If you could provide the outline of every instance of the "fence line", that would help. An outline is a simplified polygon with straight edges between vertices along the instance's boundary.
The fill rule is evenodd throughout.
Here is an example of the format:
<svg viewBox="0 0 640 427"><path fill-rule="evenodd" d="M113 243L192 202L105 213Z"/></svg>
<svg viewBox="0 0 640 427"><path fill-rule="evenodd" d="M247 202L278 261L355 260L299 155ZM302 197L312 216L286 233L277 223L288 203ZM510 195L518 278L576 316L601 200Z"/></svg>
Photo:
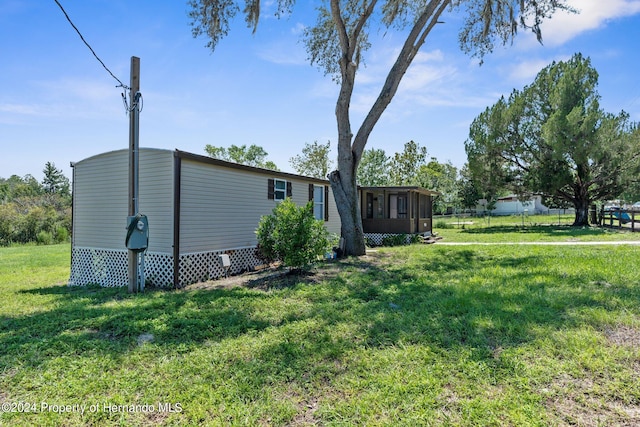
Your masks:
<svg viewBox="0 0 640 427"><path fill-rule="evenodd" d="M544 225L573 225L575 218L574 210L555 209L549 213L531 215L524 213L509 215L477 215L473 212L459 213L444 215L433 215L433 223L436 228L452 227L465 228L480 228L496 226L521 226ZM609 211L590 209L588 217L591 224L595 226L628 230L633 232L640 231L640 211L618 209Z"/></svg>
<svg viewBox="0 0 640 427"><path fill-rule="evenodd" d="M636 222L640 222L640 213L634 210L616 209L612 209L614 210L602 211L599 220L599 225L607 227L622 229L628 229L633 232L640 231L640 224L636 225Z"/></svg>

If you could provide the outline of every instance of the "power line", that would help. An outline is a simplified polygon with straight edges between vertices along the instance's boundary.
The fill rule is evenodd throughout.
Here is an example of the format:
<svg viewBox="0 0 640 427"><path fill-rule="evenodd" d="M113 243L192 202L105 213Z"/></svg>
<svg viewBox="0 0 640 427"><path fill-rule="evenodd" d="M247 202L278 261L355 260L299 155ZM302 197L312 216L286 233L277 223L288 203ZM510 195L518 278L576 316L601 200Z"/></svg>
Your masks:
<svg viewBox="0 0 640 427"><path fill-rule="evenodd" d="M68 21L77 33L81 39L91 52L96 59L103 67L119 84L119 85L115 87L121 87L127 90L131 89L121 82L109 69L104 63L97 55L93 49L85 39L79 30L74 24L63 7L58 0L54 0L59 7L62 11Z"/></svg>

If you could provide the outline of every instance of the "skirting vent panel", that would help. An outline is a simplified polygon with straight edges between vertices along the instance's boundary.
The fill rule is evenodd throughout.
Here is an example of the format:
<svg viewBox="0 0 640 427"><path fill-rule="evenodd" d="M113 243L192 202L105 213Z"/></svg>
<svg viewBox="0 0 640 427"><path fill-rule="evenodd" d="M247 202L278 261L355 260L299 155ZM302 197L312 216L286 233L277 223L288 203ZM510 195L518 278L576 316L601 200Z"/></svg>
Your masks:
<svg viewBox="0 0 640 427"><path fill-rule="evenodd" d="M236 249L182 254L180 257L180 281L181 287L185 285L223 277L226 273L224 268L220 259L220 254L228 254L231 263L228 274L236 274L252 270L262 263L256 255L256 247L245 247Z"/></svg>

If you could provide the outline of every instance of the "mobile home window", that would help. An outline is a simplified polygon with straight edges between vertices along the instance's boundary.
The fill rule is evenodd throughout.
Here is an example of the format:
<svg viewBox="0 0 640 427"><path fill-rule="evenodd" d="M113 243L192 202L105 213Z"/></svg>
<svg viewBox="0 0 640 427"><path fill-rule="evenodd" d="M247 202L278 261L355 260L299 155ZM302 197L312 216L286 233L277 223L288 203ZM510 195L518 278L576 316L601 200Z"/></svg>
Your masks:
<svg viewBox="0 0 640 427"><path fill-rule="evenodd" d="M368 219L372 219L373 217L373 202L374 198L373 197L373 193L366 193L366 218Z"/></svg>
<svg viewBox="0 0 640 427"><path fill-rule="evenodd" d="M418 217L423 218L428 218L427 211L427 196L425 195L420 195L419 204L420 216Z"/></svg>
<svg viewBox="0 0 640 427"><path fill-rule="evenodd" d="M329 217L328 207L329 199L328 201L329 187L327 186L319 186L309 183L309 196L308 200L313 202L313 210L314 216L317 220L321 220L328 221Z"/></svg>
<svg viewBox="0 0 640 427"><path fill-rule="evenodd" d="M275 179L274 182L274 199L277 200L285 200L286 196L286 181L277 179Z"/></svg>
<svg viewBox="0 0 640 427"><path fill-rule="evenodd" d="M292 197L292 183L284 180L278 179L268 179L268 199L273 200L281 201L288 197Z"/></svg>
<svg viewBox="0 0 640 427"><path fill-rule="evenodd" d="M389 218L394 219L398 219L407 218L407 193L401 193L399 194L390 194L389 199Z"/></svg>
<svg viewBox="0 0 640 427"><path fill-rule="evenodd" d="M407 218L408 208L408 198L406 193L400 193L402 194L398 194L397 203L397 208L398 218Z"/></svg>
<svg viewBox="0 0 640 427"><path fill-rule="evenodd" d="M325 195L324 186L314 186L313 203L314 215L315 219L320 220L325 220L325 214L324 216L325 208L324 210L325 203L324 197Z"/></svg>

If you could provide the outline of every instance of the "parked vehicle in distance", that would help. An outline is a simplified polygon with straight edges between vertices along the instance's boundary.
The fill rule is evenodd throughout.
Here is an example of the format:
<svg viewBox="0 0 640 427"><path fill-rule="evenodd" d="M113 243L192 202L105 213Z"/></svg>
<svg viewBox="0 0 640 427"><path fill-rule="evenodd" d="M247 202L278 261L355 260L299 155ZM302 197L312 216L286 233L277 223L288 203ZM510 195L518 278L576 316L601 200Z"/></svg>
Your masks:
<svg viewBox="0 0 640 427"><path fill-rule="evenodd" d="M607 213L617 220L620 220L621 223L625 224L631 221L631 217L626 210L622 210L619 206L615 206L611 205L611 206L604 206L604 212ZM608 215L605 216L608 217Z"/></svg>

